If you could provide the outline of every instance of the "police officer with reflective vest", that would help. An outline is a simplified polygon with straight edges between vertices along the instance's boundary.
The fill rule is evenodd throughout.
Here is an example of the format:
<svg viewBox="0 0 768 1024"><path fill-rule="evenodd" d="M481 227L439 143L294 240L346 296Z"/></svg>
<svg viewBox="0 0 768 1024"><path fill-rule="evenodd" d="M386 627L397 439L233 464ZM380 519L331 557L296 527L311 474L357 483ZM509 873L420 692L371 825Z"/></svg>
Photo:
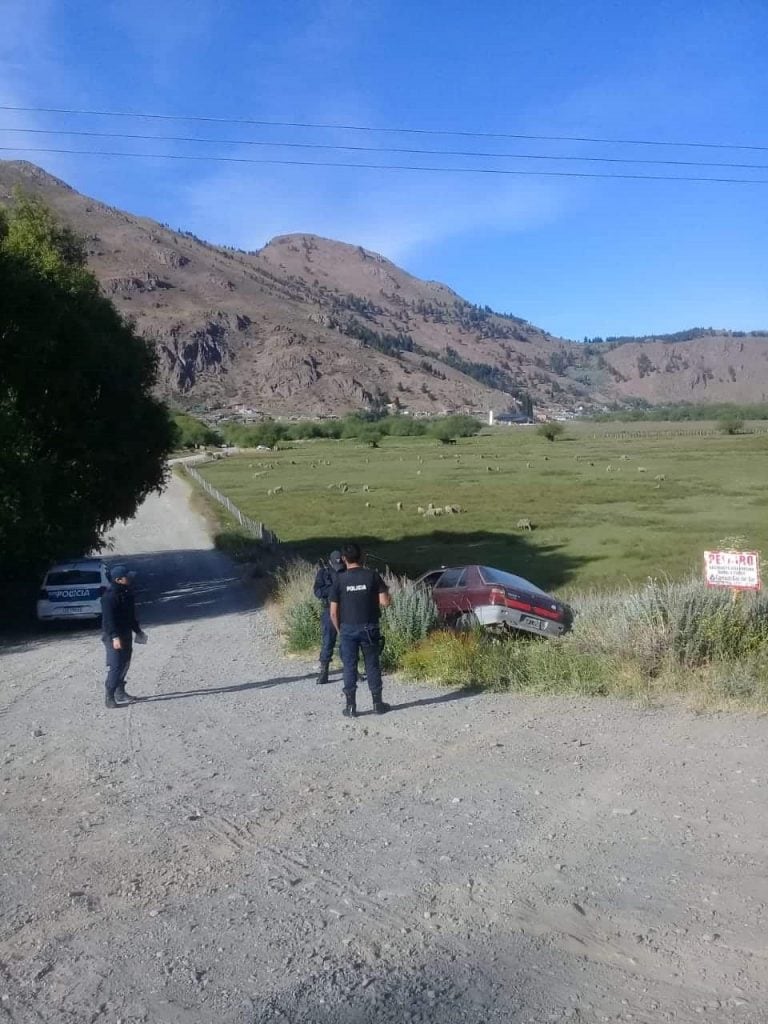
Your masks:
<svg viewBox="0 0 768 1024"><path fill-rule="evenodd" d="M134 633L139 644L147 641L136 618L135 601L131 583L131 576L127 567L121 564L113 566L110 573L112 582L101 598L102 621L102 639L106 649L107 669L105 704L107 708L116 708L130 703L136 699L125 691L125 680L131 660Z"/></svg>
<svg viewBox="0 0 768 1024"><path fill-rule="evenodd" d="M365 662L367 679L375 713L382 714L390 710L390 706L382 700L382 682L380 660L382 641L380 626L381 609L389 606L391 598L386 584L377 572L363 566L361 547L355 543L346 543L341 553L346 570L337 577L330 595L330 618L339 633L341 654L344 672L344 692L347 703L342 713L349 717L356 717L356 695L358 676L358 658L361 651Z"/></svg>
<svg viewBox="0 0 768 1024"><path fill-rule="evenodd" d="M321 620L322 638L320 654L320 667L317 679L317 684L329 684L329 670L337 639L337 630L331 621L329 605L331 592L339 573L345 570L341 554L337 549L330 553L328 565L321 565L316 576L313 589L314 596L322 602Z"/></svg>

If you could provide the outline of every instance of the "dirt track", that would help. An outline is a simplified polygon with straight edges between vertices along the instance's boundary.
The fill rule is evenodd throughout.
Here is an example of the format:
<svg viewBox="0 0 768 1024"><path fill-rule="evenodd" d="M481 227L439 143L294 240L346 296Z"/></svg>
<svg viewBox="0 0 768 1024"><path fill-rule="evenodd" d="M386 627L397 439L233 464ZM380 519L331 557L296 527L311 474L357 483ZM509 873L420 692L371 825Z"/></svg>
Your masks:
<svg viewBox="0 0 768 1024"><path fill-rule="evenodd" d="M282 658L271 613L254 605L230 564L210 548L202 526L187 507L184 485L175 480L164 497L150 499L135 522L115 533L115 551L140 570L142 614L151 642L137 651L128 689L152 697L128 710L107 712L102 703L103 650L91 630L20 640L0 649L0 843L0 1022L206 1024L402 1022L705 1021L763 1024L768 1017L766 722L746 717L698 717L681 710L641 711L618 703L485 697L391 685L387 694L398 708L388 716L343 720L338 686L315 687L311 664Z"/></svg>

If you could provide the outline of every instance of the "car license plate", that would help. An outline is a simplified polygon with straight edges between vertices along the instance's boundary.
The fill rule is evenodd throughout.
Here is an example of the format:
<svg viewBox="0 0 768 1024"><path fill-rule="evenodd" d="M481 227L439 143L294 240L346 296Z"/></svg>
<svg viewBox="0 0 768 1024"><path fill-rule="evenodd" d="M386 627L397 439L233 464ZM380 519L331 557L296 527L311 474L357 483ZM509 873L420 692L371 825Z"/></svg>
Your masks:
<svg viewBox="0 0 768 1024"><path fill-rule="evenodd" d="M540 619L527 615L523 615L520 619L521 625L529 626L537 630L542 631L546 630L547 624Z"/></svg>
<svg viewBox="0 0 768 1024"><path fill-rule="evenodd" d="M83 614L88 610L82 606L71 606L69 607L60 608L59 612L64 615L72 615Z"/></svg>

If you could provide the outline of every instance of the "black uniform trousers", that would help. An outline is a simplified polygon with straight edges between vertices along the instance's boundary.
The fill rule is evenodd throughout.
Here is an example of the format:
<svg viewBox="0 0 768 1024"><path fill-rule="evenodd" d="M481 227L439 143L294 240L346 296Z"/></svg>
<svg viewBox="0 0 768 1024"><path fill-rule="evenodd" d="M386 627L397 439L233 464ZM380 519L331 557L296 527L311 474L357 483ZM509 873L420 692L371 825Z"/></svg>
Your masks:
<svg viewBox="0 0 768 1024"><path fill-rule="evenodd" d="M124 685L132 657L133 638L131 633L119 637L121 644L120 650L115 650L110 637L103 637L106 653L107 675L105 686L108 695L113 695L116 689Z"/></svg>

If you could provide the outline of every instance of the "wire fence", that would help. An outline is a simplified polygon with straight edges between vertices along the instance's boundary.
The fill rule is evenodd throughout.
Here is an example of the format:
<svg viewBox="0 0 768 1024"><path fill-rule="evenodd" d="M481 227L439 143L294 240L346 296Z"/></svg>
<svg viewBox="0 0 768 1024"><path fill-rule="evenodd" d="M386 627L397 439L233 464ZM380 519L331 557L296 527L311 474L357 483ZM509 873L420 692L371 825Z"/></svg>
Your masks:
<svg viewBox="0 0 768 1024"><path fill-rule="evenodd" d="M721 437L725 436L721 430L711 428L687 429L682 428L671 430L625 430L610 432L593 433L591 438L596 439L618 440L641 439L655 440L673 437ZM737 432L741 434L761 434L768 433L768 426L753 426Z"/></svg>
<svg viewBox="0 0 768 1024"><path fill-rule="evenodd" d="M277 548L281 543L277 535L266 527L263 523L252 519L243 513L230 499L211 484L192 466L183 461L184 469L207 494L224 507L241 526L269 548Z"/></svg>

